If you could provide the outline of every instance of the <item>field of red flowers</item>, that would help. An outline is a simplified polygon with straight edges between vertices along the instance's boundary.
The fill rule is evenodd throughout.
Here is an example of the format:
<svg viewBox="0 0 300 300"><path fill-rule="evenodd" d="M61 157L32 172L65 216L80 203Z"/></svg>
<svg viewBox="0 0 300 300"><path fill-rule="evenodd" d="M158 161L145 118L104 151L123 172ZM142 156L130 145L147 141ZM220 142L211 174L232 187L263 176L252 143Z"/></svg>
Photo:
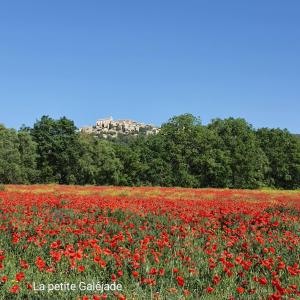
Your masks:
<svg viewBox="0 0 300 300"><path fill-rule="evenodd" d="M11 186L0 192L0 299L186 299L300 299L300 192L222 190L212 189L146 188L47 186Z"/></svg>

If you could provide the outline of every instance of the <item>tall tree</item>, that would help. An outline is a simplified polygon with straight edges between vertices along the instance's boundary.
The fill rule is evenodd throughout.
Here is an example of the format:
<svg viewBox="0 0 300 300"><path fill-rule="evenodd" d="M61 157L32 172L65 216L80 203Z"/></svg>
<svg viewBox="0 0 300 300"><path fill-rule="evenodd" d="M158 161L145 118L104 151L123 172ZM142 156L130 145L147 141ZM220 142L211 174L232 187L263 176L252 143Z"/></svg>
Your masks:
<svg viewBox="0 0 300 300"><path fill-rule="evenodd" d="M36 166L37 160L37 154L36 149L37 145L36 144L33 140L28 129L24 128L21 128L18 133L18 143L21 163L20 161L20 164L22 176L22 182L28 184L37 182L38 177L37 164Z"/></svg>
<svg viewBox="0 0 300 300"><path fill-rule="evenodd" d="M127 144L123 143L114 143L113 146L114 147L116 156L119 160L121 164L120 178L119 183L120 185L131 186L139 186L146 183L144 181L144 176L146 169L146 165L142 163L141 158L141 152L143 152L144 146L143 148L144 142L137 142L137 140L128 140Z"/></svg>
<svg viewBox="0 0 300 300"><path fill-rule="evenodd" d="M40 120L35 123L31 133L35 142L37 143L37 150L38 156L37 165L40 172L40 180L43 182L57 182L63 184L76 183L76 177L78 172L79 148L79 141L77 129L73 122L65 117L55 120L47 116L43 116Z"/></svg>
<svg viewBox="0 0 300 300"><path fill-rule="evenodd" d="M265 185L264 177L268 169L268 161L257 140L254 130L251 125L247 123L244 119L239 119L229 118L224 120L216 119L211 122L208 127L219 135L222 141L219 147L224 150L229 167L227 177L227 186L233 188L255 188Z"/></svg>
<svg viewBox="0 0 300 300"><path fill-rule="evenodd" d="M163 155L162 159L171 165L173 181L171 184L174 185L188 187L190 186L195 187L199 185L198 179L194 176L190 162L190 157L195 148L194 144L197 128L201 127L201 120L190 114L185 114L171 118L167 123L163 124L159 136L161 138L164 148L160 147Z"/></svg>
<svg viewBox="0 0 300 300"><path fill-rule="evenodd" d="M80 137L80 153L79 164L80 168L78 172L78 179L79 183L84 184L109 185L118 185L120 181L121 171L121 162L117 157L112 143L104 140L99 140L91 135L81 134Z"/></svg>
<svg viewBox="0 0 300 300"><path fill-rule="evenodd" d="M158 136L162 141L163 147L160 147L159 153L164 155L162 161L170 163L168 165L172 167L172 174L173 181L171 185L175 185L191 187L224 187L228 186L227 175L230 169L224 149L221 147L222 141L216 132L201 124L200 119L190 114L185 114L172 118L162 126L161 130Z"/></svg>
<svg viewBox="0 0 300 300"><path fill-rule="evenodd" d="M300 188L300 141L286 130L262 128L262 129L257 130L257 136L261 147L265 153L270 163L270 167L266 175L268 185L279 188L290 189Z"/></svg>
<svg viewBox="0 0 300 300"><path fill-rule="evenodd" d="M4 126L0 124L0 183L6 183L4 184L13 183L22 183L21 155L20 156L17 132L13 129L8 129L4 127Z"/></svg>

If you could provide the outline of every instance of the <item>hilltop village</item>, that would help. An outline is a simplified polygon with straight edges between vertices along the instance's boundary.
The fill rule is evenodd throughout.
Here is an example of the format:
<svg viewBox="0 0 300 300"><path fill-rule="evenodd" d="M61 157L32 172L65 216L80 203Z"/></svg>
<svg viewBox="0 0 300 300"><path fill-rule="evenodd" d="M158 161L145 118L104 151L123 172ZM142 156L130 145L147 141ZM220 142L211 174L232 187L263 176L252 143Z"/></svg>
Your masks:
<svg viewBox="0 0 300 300"><path fill-rule="evenodd" d="M161 130L153 125L140 123L136 121L130 120L115 120L111 117L103 119L97 120L95 126L89 126L81 128L80 131L86 133L93 134L104 138L113 137L117 137L120 135L131 135L136 136L140 134L148 135L151 134L157 134Z"/></svg>

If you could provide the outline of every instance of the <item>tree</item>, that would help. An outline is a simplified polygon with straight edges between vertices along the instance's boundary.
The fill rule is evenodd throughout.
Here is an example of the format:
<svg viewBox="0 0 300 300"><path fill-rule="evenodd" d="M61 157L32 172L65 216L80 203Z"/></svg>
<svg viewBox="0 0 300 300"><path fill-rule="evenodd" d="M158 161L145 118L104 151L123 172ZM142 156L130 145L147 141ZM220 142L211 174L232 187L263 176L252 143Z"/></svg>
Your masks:
<svg viewBox="0 0 300 300"><path fill-rule="evenodd" d="M139 138L134 144L134 151L138 154L140 166L139 179L139 184L145 185L164 186L170 186L174 183L173 168L166 154L166 149L165 145L164 140L161 135L151 135L151 136Z"/></svg>
<svg viewBox="0 0 300 300"><path fill-rule="evenodd" d="M268 169L268 161L258 142L254 131L251 125L247 123L244 119L239 119L229 118L224 120L218 119L213 120L209 125L208 128L216 132L221 140L220 149L224 150L224 158L229 167L227 176L226 185L231 188L255 188L265 185L264 177Z"/></svg>
<svg viewBox="0 0 300 300"><path fill-rule="evenodd" d="M114 148L112 143L104 140L99 140L91 135L81 134L80 137L80 154L79 163L80 169L78 172L78 180L80 184L113 185L118 185L120 181L121 171L121 165L120 161L116 156Z"/></svg>
<svg viewBox="0 0 300 300"><path fill-rule="evenodd" d="M228 187L228 174L230 170L230 166L226 152L222 147L222 140L215 131L211 130L206 126L197 126L194 133L193 138L191 142L191 146L187 153L189 163L191 172L195 177L197 179L198 187Z"/></svg>
<svg viewBox="0 0 300 300"><path fill-rule="evenodd" d="M18 144L20 156L20 164L22 176L22 182L27 184L36 182L38 178L38 172L36 167L37 157L36 149L37 145L36 144L33 140L28 129L24 128L21 128L18 133Z"/></svg>
<svg viewBox="0 0 300 300"><path fill-rule="evenodd" d="M4 127L4 126L0 124L0 183L8 184L13 183L21 183L22 181L21 159L18 146L18 139L17 132L13 129L8 129Z"/></svg>
<svg viewBox="0 0 300 300"><path fill-rule="evenodd" d="M187 187L195 187L199 186L199 182L192 172L192 167L190 163L190 157L195 148L194 142L197 129L201 126L201 120L190 114L185 114L171 118L167 123L163 124L158 136L161 140L162 145L159 147L162 154L162 161L168 162L172 169L172 180L171 185Z"/></svg>
<svg viewBox="0 0 300 300"><path fill-rule="evenodd" d="M291 189L300 188L300 141L286 130L262 128L256 132L260 146L266 155L270 163L270 167L266 175L267 182L269 186L273 186L278 188Z"/></svg>
<svg viewBox="0 0 300 300"><path fill-rule="evenodd" d="M202 125L200 119L190 114L185 114L172 118L161 127L161 131L157 134L141 140L139 144L135 143L134 148L139 149L141 161L144 166L144 171L140 174L141 181L145 184L168 186L203 187L211 186L220 187L226 186L227 182L225 181L228 171L228 164L224 164L226 158L221 147L221 141L218 135L213 131Z"/></svg>
<svg viewBox="0 0 300 300"><path fill-rule="evenodd" d="M47 116L43 116L40 120L35 123L31 133L35 142L37 143L37 151L38 157L37 162L37 166L40 171L40 181L45 183L54 182L65 184L76 183L76 177L78 173L79 147L79 135L73 121L70 120L65 117L55 120Z"/></svg>
<svg viewBox="0 0 300 300"><path fill-rule="evenodd" d="M120 176L119 184L126 186L139 186L145 183L143 181L144 177L146 165L141 162L141 151L143 143L137 142L137 140L133 141L133 140L129 141L129 139L127 144L123 143L114 143L113 145L115 152L116 156L119 160L121 165Z"/></svg>

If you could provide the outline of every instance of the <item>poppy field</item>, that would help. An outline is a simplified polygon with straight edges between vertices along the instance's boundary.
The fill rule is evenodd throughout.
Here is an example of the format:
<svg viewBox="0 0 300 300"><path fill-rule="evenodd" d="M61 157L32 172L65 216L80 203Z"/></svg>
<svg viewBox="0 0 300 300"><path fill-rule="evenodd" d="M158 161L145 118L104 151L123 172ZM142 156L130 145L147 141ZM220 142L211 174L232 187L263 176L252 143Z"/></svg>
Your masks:
<svg viewBox="0 0 300 300"><path fill-rule="evenodd" d="M0 299L127 299L131 300L146 299L300 299L300 192L168 188L146 187L125 188L121 187L90 187L47 185L24 186L8 185L0 191Z"/></svg>

